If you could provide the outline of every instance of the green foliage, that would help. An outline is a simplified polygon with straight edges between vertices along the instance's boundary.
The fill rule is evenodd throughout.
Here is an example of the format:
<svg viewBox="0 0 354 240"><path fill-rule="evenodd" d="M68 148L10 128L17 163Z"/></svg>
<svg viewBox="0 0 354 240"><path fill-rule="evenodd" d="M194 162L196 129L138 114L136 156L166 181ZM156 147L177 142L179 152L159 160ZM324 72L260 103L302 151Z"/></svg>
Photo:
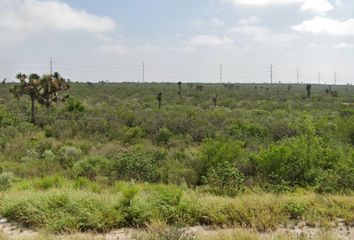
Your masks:
<svg viewBox="0 0 354 240"><path fill-rule="evenodd" d="M69 89L68 81L61 77L59 73L55 72L53 75L44 75L41 77L37 74L33 73L28 76L25 74L19 73L16 77L20 82L19 84L15 84L13 88L10 89L10 92L18 99L25 95L29 96L31 100L31 123L36 123L35 110L35 101L49 109L54 103L66 100L67 96L61 98L58 93Z"/></svg>
<svg viewBox="0 0 354 240"><path fill-rule="evenodd" d="M161 128L158 132L156 138L157 144L164 144L166 145L170 140L173 136L173 134L169 129L165 128Z"/></svg>
<svg viewBox="0 0 354 240"><path fill-rule="evenodd" d="M56 175L52 175L54 176L47 176L37 179L36 179L34 184L37 189L46 190L53 188L58 188L63 186L65 182L65 180L63 177Z"/></svg>
<svg viewBox="0 0 354 240"><path fill-rule="evenodd" d="M235 196L239 192L243 189L244 179L244 175L238 171L235 167L230 164L228 161L218 163L216 167L212 167L208 172L207 176L203 179L205 184L209 185L212 192L221 195Z"/></svg>
<svg viewBox="0 0 354 240"><path fill-rule="evenodd" d="M133 149L133 150L125 152L119 155L114 161L112 165L112 177L117 180L128 180L126 181L135 180L141 182L156 182L160 179L160 175L158 167L159 163L161 159L161 153L157 152L146 151L138 149Z"/></svg>
<svg viewBox="0 0 354 240"><path fill-rule="evenodd" d="M323 196L309 192L305 192L293 194L268 194L264 193L240 195L236 198L218 197L208 194L196 192L192 190L183 190L174 186L145 184L119 183L119 187L112 187L104 186L103 190L98 194L87 189L73 189L69 186L52 189L46 191L31 189L16 191L12 190L3 195L0 205L0 214L10 220L33 229L41 229L56 233L81 231L104 232L123 227L147 227L159 223L180 227L187 226L203 225L213 227L232 227L236 226L247 227L262 231L268 231L275 230L279 224L294 219L299 219L312 223L326 223L330 219L342 218L349 223L354 217L353 211L347 211L354 208L354 203L351 196ZM67 179L66 184L71 183Z"/></svg>
<svg viewBox="0 0 354 240"><path fill-rule="evenodd" d="M13 183L14 179L14 175L12 173L4 172L0 171L0 192L5 191L9 189Z"/></svg>
<svg viewBox="0 0 354 240"><path fill-rule="evenodd" d="M259 170L263 175L264 179L273 184L278 184L294 186L305 186L309 185L318 187L319 191L329 192L349 187L352 183L352 175L353 163L347 149L341 147L327 146L321 138L315 137L300 136L295 138L287 139L276 145L272 145L268 148L263 150L257 155L256 159ZM343 185L339 182L344 180L343 177L348 181ZM346 176L340 177L341 172Z"/></svg>
<svg viewBox="0 0 354 240"><path fill-rule="evenodd" d="M219 137L215 139L209 139L204 142L201 146L200 153L200 158L203 164L203 170L207 170L213 167L216 167L219 163L224 162L228 162L232 164L237 163L241 163L242 161L241 157L243 152L242 142L233 140L234 139L222 137Z"/></svg>
<svg viewBox="0 0 354 240"><path fill-rule="evenodd" d="M61 147L58 154L58 158L59 162L63 168L68 169L66 168L70 168L78 161L79 161L82 156L83 155L81 150L75 147L71 146L65 146Z"/></svg>
<svg viewBox="0 0 354 240"><path fill-rule="evenodd" d="M1 106L0 107L0 127L3 127L13 124L13 119L9 113Z"/></svg>
<svg viewBox="0 0 354 240"><path fill-rule="evenodd" d="M109 162L106 158L98 156L94 157L88 157L75 163L73 166L73 170L77 177L86 177L92 180L94 180L99 176L108 176L110 163Z"/></svg>
<svg viewBox="0 0 354 240"><path fill-rule="evenodd" d="M90 85L78 83L71 83L67 93L71 96L65 104L47 109L53 103L63 98L44 98L60 76L41 76L33 75L29 78L22 74L18 76L22 82L14 93L18 97L31 94L30 86L38 86L40 91L35 92L35 104L39 103L34 109L38 118L37 125L26 123L28 106L26 98L16 101L8 90L15 84L5 84L0 90L0 164L6 172L13 172L19 178L30 178L42 182L35 188L46 189L57 188L65 184L59 179L45 178L49 175L72 177L77 189L88 189L100 193L102 185L118 180L175 184L180 186L208 190L214 193L233 195L243 188L260 188L275 192L294 191L298 186L315 190L321 193L352 193L354 189L353 165L354 153L354 119L352 114L354 89L350 86L333 86L330 90L339 94L334 98L325 92L328 86L315 85L311 86L311 101L306 100L306 85L268 84L199 84L188 84L181 95L177 94L177 85L162 83L141 84L127 83L111 83ZM163 108L157 109L157 93L162 93ZM212 107L212 96L218 96L216 108ZM137 203L143 204L143 200L136 199Z"/></svg>
<svg viewBox="0 0 354 240"><path fill-rule="evenodd" d="M85 108L83 104L80 100L73 97L70 97L67 102L66 105L66 111L71 112L84 112L85 110Z"/></svg>
<svg viewBox="0 0 354 240"><path fill-rule="evenodd" d="M136 143L137 141L143 137L144 133L142 128L140 127L128 127L130 128L126 128L124 134L124 142L132 144Z"/></svg>
<svg viewBox="0 0 354 240"><path fill-rule="evenodd" d="M288 214L290 219L302 219L307 210L305 206L301 203L297 202L289 202L284 206L283 211L287 214Z"/></svg>

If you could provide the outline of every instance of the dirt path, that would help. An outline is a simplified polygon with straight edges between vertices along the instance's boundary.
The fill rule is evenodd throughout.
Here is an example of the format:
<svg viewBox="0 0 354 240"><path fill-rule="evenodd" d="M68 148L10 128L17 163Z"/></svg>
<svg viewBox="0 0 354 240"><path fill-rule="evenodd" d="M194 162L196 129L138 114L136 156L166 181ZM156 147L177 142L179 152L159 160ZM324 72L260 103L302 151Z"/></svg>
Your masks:
<svg viewBox="0 0 354 240"><path fill-rule="evenodd" d="M106 234L99 235L89 234L63 235L54 236L50 238L61 240L68 239L97 240L133 240L133 236L139 233L139 230L133 229L119 229ZM277 235L292 235L294 236L305 235L310 239L315 239L315 237L321 235L324 231L323 229L316 227L310 227L303 223L299 223L298 225L289 227L280 226L277 231L270 233L259 233L261 239L269 239ZM20 239L37 239L41 234L37 232L25 229L9 222L5 219L0 219L0 237L1 233L9 239L19 240ZM329 231L333 237L343 240L354 240L354 225L350 226L346 226L343 222L339 221L336 225L333 224L333 228ZM194 233L203 239L203 236L214 236L221 234L228 236L241 229L224 229L220 230L210 229L199 226L197 227L192 227L187 229L188 232Z"/></svg>

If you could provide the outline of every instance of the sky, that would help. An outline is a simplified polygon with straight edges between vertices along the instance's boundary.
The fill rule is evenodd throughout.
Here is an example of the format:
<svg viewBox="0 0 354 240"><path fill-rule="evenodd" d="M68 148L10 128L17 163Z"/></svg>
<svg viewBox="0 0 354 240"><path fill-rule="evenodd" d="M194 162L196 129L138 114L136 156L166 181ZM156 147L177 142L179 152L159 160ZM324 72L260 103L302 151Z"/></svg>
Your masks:
<svg viewBox="0 0 354 240"><path fill-rule="evenodd" d="M354 83L354 0L348 0L0 0L0 79L5 78L12 81L17 72L47 74L50 70L50 58L52 58L53 70L74 81L102 81L119 82L123 81L174 82L270 82L273 75L273 82L292 83L296 82L338 84Z"/></svg>

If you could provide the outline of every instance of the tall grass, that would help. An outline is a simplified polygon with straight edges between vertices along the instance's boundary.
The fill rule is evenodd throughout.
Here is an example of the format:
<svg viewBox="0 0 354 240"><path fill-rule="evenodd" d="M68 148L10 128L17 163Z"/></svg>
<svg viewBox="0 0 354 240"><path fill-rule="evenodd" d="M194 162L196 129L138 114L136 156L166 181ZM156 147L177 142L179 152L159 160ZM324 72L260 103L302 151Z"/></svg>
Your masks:
<svg viewBox="0 0 354 240"><path fill-rule="evenodd" d="M68 183L62 185L66 187L59 187L54 184L52 188L43 191L42 184L38 185L36 180L31 184L27 184L25 190L14 189L4 194L0 200L0 214L10 220L21 224L26 227L34 229L43 229L53 232L107 232L113 229L123 227L134 227L143 228L148 226L153 222L159 221L171 226L188 226L203 225L223 227L242 227L251 228L261 231L275 230L279 224L286 224L301 221L306 221L313 226L318 223L325 226L339 218L344 219L348 224L354 222L354 196L319 195L310 192L275 195L267 193L254 193L244 194L234 198L220 197L188 190L183 190L174 186L146 184L136 184L122 183L102 190L98 193L91 191L90 187L82 189L75 189Z"/></svg>

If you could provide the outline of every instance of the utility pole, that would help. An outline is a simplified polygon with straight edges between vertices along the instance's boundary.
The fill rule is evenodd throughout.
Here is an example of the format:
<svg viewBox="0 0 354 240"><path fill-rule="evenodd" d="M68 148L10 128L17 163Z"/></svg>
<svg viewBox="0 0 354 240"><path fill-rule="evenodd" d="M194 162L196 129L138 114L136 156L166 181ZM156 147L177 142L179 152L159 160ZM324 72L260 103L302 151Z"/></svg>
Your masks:
<svg viewBox="0 0 354 240"><path fill-rule="evenodd" d="M142 81L144 84L145 80L145 64L143 61L142 66Z"/></svg>
<svg viewBox="0 0 354 240"><path fill-rule="evenodd" d="M223 81L223 66L224 65L220 64L220 83L224 82Z"/></svg>
<svg viewBox="0 0 354 240"><path fill-rule="evenodd" d="M270 76L271 84L273 84L273 64L271 64L270 67Z"/></svg>
<svg viewBox="0 0 354 240"><path fill-rule="evenodd" d="M300 71L298 67L297 69L297 83L299 84L300 75Z"/></svg>
<svg viewBox="0 0 354 240"><path fill-rule="evenodd" d="M50 61L50 75L53 75L53 60L51 56Z"/></svg>
<svg viewBox="0 0 354 240"><path fill-rule="evenodd" d="M318 72L318 83L321 84L321 72Z"/></svg>
<svg viewBox="0 0 354 240"><path fill-rule="evenodd" d="M337 79L337 72L335 71L333 76L334 84L335 85L336 85Z"/></svg>

